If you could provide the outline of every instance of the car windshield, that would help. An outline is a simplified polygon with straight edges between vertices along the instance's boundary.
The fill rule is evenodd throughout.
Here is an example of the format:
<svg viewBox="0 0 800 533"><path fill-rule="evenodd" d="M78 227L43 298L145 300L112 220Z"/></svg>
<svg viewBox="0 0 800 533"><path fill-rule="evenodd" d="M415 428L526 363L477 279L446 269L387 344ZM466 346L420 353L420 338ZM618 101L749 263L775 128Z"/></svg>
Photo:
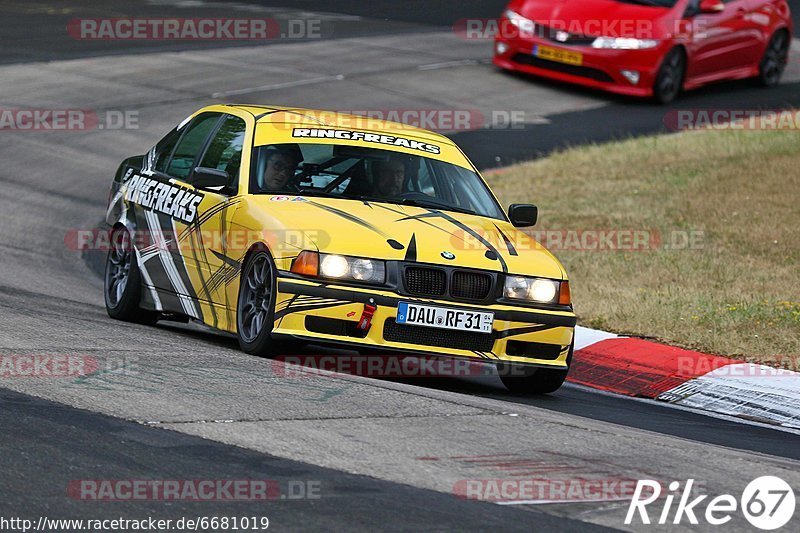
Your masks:
<svg viewBox="0 0 800 533"><path fill-rule="evenodd" d="M426 157L385 150L332 144L279 144L256 147L250 190L257 194L295 194L381 202L461 212L505 220L505 215L479 175L463 167Z"/></svg>

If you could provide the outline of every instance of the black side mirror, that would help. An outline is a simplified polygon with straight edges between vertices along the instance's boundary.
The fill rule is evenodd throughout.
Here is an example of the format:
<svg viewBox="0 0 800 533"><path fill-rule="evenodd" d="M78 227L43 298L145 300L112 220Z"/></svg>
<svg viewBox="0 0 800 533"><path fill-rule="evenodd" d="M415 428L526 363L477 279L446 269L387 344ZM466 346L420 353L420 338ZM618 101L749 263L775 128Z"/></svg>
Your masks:
<svg viewBox="0 0 800 533"><path fill-rule="evenodd" d="M513 204L509 206L508 214L512 224L516 227L528 227L533 226L536 224L538 217L538 210L537 206L530 204Z"/></svg>
<svg viewBox="0 0 800 533"><path fill-rule="evenodd" d="M196 167L193 172L191 182L195 187L225 194L229 193L232 185L232 178L227 172L216 169L204 167Z"/></svg>

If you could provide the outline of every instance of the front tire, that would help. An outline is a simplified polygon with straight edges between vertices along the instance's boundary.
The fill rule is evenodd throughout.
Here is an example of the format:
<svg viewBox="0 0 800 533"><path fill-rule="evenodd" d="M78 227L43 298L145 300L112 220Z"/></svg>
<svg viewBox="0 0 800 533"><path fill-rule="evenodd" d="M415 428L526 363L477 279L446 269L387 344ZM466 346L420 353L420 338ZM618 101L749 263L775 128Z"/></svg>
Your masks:
<svg viewBox="0 0 800 533"><path fill-rule="evenodd" d="M684 52L679 48L674 48L666 54L658 71L653 88L653 97L658 103L667 104L671 102L679 95L682 90L686 67L686 58Z"/></svg>
<svg viewBox="0 0 800 533"><path fill-rule="evenodd" d="M237 334L240 346L244 352L261 356L268 356L275 355L278 345L271 337L274 321L275 300L277 292L275 270L275 265L270 255L265 251L257 251L248 258L242 271L237 308Z"/></svg>
<svg viewBox="0 0 800 533"><path fill-rule="evenodd" d="M501 380L508 390L513 393L534 394L546 394L555 392L562 386L567 377L573 356L574 346L574 341L570 346L567 358L568 369L531 368L505 363L498 364L498 369Z"/></svg>
<svg viewBox="0 0 800 533"><path fill-rule="evenodd" d="M156 323L158 319L158 312L140 309L141 293L141 276L130 233L126 228L120 227L112 230L104 277L104 290L106 310L109 316L114 319L151 325Z"/></svg>
<svg viewBox="0 0 800 533"><path fill-rule="evenodd" d="M759 64L759 74L757 80L759 84L765 87L772 87L778 85L782 76L787 63L790 44L790 40L788 32L784 30L780 30L774 34L770 40Z"/></svg>

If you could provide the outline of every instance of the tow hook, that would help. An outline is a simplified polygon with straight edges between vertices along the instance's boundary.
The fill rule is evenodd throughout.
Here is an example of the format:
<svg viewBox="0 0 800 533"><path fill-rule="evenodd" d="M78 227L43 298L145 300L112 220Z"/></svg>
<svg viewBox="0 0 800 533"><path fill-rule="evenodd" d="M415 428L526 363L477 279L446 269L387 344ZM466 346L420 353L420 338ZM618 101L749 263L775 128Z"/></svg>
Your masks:
<svg viewBox="0 0 800 533"><path fill-rule="evenodd" d="M367 303L365 303L361 316L356 326L356 329L365 333L368 332L371 326L372 319L377 307L373 298L370 298Z"/></svg>

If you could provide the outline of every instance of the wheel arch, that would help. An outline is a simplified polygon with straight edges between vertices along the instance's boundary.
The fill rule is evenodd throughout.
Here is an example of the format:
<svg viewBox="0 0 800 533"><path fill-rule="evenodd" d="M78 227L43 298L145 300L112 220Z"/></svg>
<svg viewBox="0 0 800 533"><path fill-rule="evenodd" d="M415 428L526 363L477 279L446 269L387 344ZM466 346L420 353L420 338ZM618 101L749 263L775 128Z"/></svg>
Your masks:
<svg viewBox="0 0 800 533"><path fill-rule="evenodd" d="M683 78L682 83L685 84L686 80L686 75L689 69L689 56L688 51L686 47L683 43L679 43L674 46L667 52L662 59L662 63L668 54L674 50L679 50L682 55L684 60L683 67Z"/></svg>
<svg viewBox="0 0 800 533"><path fill-rule="evenodd" d="M275 271L277 271L277 267L275 261L271 248L264 241L257 241L250 244L241 261L240 266L240 270L238 278L238 285L236 289L237 298L236 299L233 307L234 311L238 313L238 307L239 303L238 298L240 287L246 273L246 267L252 256L256 253L261 251L266 252ZM277 278L276 280L276 287L277 285Z"/></svg>
<svg viewBox="0 0 800 533"><path fill-rule="evenodd" d="M252 255L257 252L262 251L266 252L269 255L274 267L275 263L275 259L271 249L268 244L262 241L256 241L250 245L241 261L241 265L240 280L244 273L244 268L247 263Z"/></svg>

